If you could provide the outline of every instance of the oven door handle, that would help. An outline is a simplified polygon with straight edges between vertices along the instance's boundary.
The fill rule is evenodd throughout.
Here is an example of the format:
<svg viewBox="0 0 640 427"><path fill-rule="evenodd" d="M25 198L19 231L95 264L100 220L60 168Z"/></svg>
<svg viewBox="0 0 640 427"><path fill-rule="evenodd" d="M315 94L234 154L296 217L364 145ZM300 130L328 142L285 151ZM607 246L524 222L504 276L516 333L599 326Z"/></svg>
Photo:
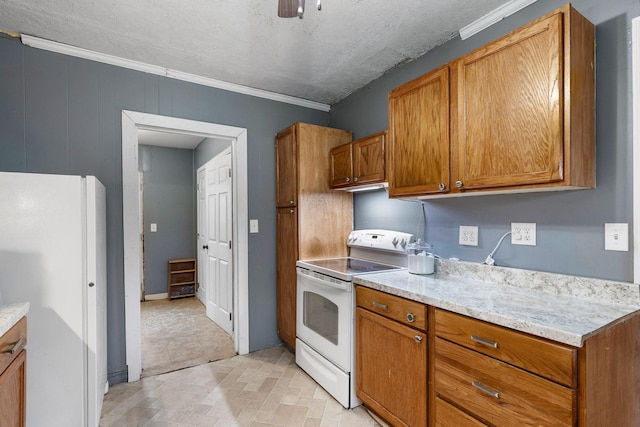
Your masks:
<svg viewBox="0 0 640 427"><path fill-rule="evenodd" d="M351 292L351 283L349 282L340 281L340 284L333 281L321 279L304 272L305 271L300 271L297 273L305 278L310 280L320 285L337 289L349 292Z"/></svg>

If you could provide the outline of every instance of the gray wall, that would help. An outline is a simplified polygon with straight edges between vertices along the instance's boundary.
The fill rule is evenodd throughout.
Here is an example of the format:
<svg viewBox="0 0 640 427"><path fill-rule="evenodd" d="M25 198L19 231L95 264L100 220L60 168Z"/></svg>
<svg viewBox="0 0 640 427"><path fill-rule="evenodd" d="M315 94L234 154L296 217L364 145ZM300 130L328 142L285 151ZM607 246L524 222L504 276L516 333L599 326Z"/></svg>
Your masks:
<svg viewBox="0 0 640 427"><path fill-rule="evenodd" d="M640 15L640 3L636 0L575 0L572 5L596 26L596 98L597 188L593 190L513 195L479 196L428 201L423 204L426 215L426 240L435 245L436 252L442 256L482 262L496 245L500 237L509 230L511 222L537 222L537 247L513 246L506 239L495 256L498 265L626 281L633 281L632 252L604 251L604 222L627 222L632 229L631 24L631 19ZM386 129L388 125L387 95L390 90L462 55L564 4L562 0L541 0L465 41L458 37L429 52L422 57L387 74L332 107L330 118L330 126L352 129L355 139ZM421 215L420 204L388 199L384 191L355 195L355 228L387 228L416 233ZM479 244L478 248L458 246L458 229L460 225L479 225Z"/></svg>
<svg viewBox="0 0 640 427"><path fill-rule="evenodd" d="M194 156L195 168L194 179L196 179L197 169L201 167L210 160L230 146L232 142L224 140L211 138L207 138L198 144L194 151Z"/></svg>
<svg viewBox="0 0 640 427"><path fill-rule="evenodd" d="M248 217L260 219L260 234L249 234L249 350L253 351L279 343L276 314L275 205L275 166L274 135L296 121L325 125L329 122L327 113L107 65L23 46L18 40L0 34L0 170L5 171L83 175L95 175L107 188L108 318L108 363L109 381L113 384L126 380L122 216L121 113L123 109L248 128Z"/></svg>
<svg viewBox="0 0 640 427"><path fill-rule="evenodd" d="M194 150L139 145L141 169L144 175L143 186L144 263L145 295L167 293L167 261L173 258L196 258L196 211L194 169ZM157 232L150 232L150 223L157 223Z"/></svg>

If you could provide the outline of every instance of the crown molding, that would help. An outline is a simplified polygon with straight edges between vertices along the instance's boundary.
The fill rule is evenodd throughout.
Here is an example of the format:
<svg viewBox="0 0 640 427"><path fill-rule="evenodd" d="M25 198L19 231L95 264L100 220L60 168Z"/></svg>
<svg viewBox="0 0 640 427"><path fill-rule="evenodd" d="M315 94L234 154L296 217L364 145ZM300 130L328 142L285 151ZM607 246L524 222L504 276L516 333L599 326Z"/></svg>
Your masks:
<svg viewBox="0 0 640 427"><path fill-rule="evenodd" d="M459 30L461 39L464 40L485 29L518 11L537 1L538 0L513 0L497 8L475 21Z"/></svg>
<svg viewBox="0 0 640 427"><path fill-rule="evenodd" d="M22 34L21 39L22 43L27 46L76 57L143 72L189 82L243 94L327 112L330 111L330 105L291 96L268 91L187 73L141 62L110 55L36 37Z"/></svg>

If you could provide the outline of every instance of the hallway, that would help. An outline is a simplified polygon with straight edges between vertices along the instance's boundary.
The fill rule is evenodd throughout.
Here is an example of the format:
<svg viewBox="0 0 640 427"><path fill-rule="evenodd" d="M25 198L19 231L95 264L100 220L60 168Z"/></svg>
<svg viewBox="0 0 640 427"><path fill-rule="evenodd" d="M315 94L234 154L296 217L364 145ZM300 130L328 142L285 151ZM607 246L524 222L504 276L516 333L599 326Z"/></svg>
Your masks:
<svg viewBox="0 0 640 427"><path fill-rule="evenodd" d="M205 364L209 362L231 357L235 355L234 344L231 337L207 317L204 305L196 297L171 300L166 299L141 302L141 327L142 371L141 377L147 377L189 367Z"/></svg>

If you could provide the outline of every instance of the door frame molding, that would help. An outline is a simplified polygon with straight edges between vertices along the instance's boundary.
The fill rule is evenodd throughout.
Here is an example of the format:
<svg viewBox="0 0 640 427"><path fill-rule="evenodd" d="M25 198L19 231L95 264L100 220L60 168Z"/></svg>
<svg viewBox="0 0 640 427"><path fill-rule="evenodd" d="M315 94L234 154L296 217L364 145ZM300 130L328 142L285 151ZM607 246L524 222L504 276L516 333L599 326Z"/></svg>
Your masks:
<svg viewBox="0 0 640 427"><path fill-rule="evenodd" d="M233 240L238 243L233 245L234 267L234 291L236 298L234 302L234 338L235 350L240 354L249 353L248 257L248 180L247 157L247 129L211 123L138 112L122 110L122 164L124 271L126 361L128 368L128 382L140 380L142 367L141 352L140 307L140 267L141 245L139 223L140 210L138 168L138 130L142 129L196 135L205 137L231 140L232 145L233 203L234 222L233 227Z"/></svg>

